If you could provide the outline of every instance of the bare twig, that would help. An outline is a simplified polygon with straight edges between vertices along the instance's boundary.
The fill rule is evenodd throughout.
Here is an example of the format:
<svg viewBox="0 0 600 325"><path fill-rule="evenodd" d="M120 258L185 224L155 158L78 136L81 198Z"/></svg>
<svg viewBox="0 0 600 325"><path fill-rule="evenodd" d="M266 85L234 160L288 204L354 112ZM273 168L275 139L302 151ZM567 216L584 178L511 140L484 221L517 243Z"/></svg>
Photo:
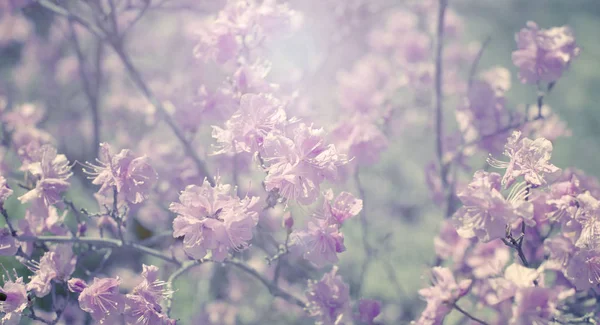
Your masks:
<svg viewBox="0 0 600 325"><path fill-rule="evenodd" d="M100 39L105 39L106 37L103 31L95 26L89 22L84 18L73 13L60 6L55 4L48 0L37 0L38 3L55 14L65 17L74 21L84 27Z"/></svg>
<svg viewBox="0 0 600 325"><path fill-rule="evenodd" d="M443 129L443 52L444 36L445 16L448 0L439 0L439 6L437 20L437 41L435 55L435 124L436 146L436 153L440 169L440 176L444 190L447 186L447 167L443 162L443 142L444 138Z"/></svg>
<svg viewBox="0 0 600 325"><path fill-rule="evenodd" d="M70 12L66 9L55 4L47 0L38 0L39 4L56 14L69 18L86 28L100 39L107 40L125 66L128 73L134 83L148 100L157 110L162 116L169 127L184 147L186 153L194 162L199 172L206 176L211 186L215 185L214 180L209 176L210 174L203 160L198 155L190 143L163 106L146 84L124 49L122 41L118 35L105 35L105 31L93 25L83 18Z"/></svg>
<svg viewBox="0 0 600 325"><path fill-rule="evenodd" d="M491 40L491 37L488 36L484 41L475 58L471 66L469 74L468 85L468 86L470 90L472 85L478 66L478 65L482 57L484 52Z"/></svg>
<svg viewBox="0 0 600 325"><path fill-rule="evenodd" d="M468 318L483 325L489 325L486 322L472 315L460 307L455 303L451 306L455 309Z"/></svg>
<svg viewBox="0 0 600 325"><path fill-rule="evenodd" d="M90 76L86 71L86 63L80 44L79 40L74 27L74 20L69 17L69 28L73 45L79 65L79 74L83 84L83 89L88 101L92 115L93 127L93 143L92 148L94 148L94 155L96 158L100 142L100 125L99 106L99 92L100 82L99 73L101 70L101 55L102 41L99 41L96 65L96 78L93 87Z"/></svg>
<svg viewBox="0 0 600 325"><path fill-rule="evenodd" d="M17 240L27 242L42 242L49 243L47 242L58 243L77 243L95 245L100 247L129 248L135 250L141 253L156 257L170 263L180 266L181 262L174 258L159 251L134 243L124 243L120 240L116 239L104 238L78 237L60 236L16 236Z"/></svg>
<svg viewBox="0 0 600 325"><path fill-rule="evenodd" d="M12 236L16 236L17 234L16 230L14 228L6 210L5 210L3 206L0 205L0 212L3 216L7 225Z"/></svg>
<svg viewBox="0 0 600 325"><path fill-rule="evenodd" d="M270 293L274 296L282 298L287 301L295 304L300 307L305 308L306 304L301 300L295 297L289 293L283 290L279 287L264 277L254 269L247 265L239 261L233 260L226 260L222 263L233 265L240 269L246 273L256 278L268 288Z"/></svg>
<svg viewBox="0 0 600 325"><path fill-rule="evenodd" d="M365 257L360 271L359 280L357 286L356 292L360 295L364 281L366 276L366 272L369 264L374 257L373 250L368 240L369 226L367 218L366 209L366 194L361 182L359 172L359 168L357 165L354 177L355 183L361 199L363 203L362 209L360 213L360 218L363 249L364 249Z"/></svg>
<svg viewBox="0 0 600 325"><path fill-rule="evenodd" d="M181 264L180 268L175 271L175 272L171 274L167 281L167 290L170 295L166 302L166 313L169 317L172 307L173 299L174 292L173 287L174 282L181 276L189 270L195 267L200 265L205 261L200 260L198 261L188 261Z"/></svg>
<svg viewBox="0 0 600 325"><path fill-rule="evenodd" d="M124 50L121 42L113 39L110 43L117 54L120 58L133 81L145 96L160 113L167 124L183 146L186 153L194 162L199 172L206 177L211 186L215 186L215 181L209 176L210 174L203 160L198 155L190 143L171 117L162 104L154 95L146 84L138 71L133 64L131 60Z"/></svg>

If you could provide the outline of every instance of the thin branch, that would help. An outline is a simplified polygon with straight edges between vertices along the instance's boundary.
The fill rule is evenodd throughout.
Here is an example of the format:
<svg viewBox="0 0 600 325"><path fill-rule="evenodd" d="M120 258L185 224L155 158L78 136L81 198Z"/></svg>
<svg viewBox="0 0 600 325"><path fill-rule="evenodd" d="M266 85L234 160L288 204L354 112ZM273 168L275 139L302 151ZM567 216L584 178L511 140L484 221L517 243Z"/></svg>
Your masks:
<svg viewBox="0 0 600 325"><path fill-rule="evenodd" d="M180 268L175 271L175 272L171 274L167 281L167 290L170 294L169 298L166 303L166 315L169 316L172 308L172 304L174 299L173 294L174 296L173 284L177 279L179 277L191 269L202 264L205 261L200 260L198 261L188 261L181 264Z"/></svg>
<svg viewBox="0 0 600 325"><path fill-rule="evenodd" d="M360 295L362 288L366 275L367 268L373 257L373 250L368 240L369 226L367 218L366 209L366 193L360 179L359 171L359 167L356 167L356 170L354 176L355 183L361 199L363 203L362 209L360 213L361 233L362 242L365 256L361 269L357 286L357 291L358 295Z"/></svg>
<svg viewBox="0 0 600 325"><path fill-rule="evenodd" d="M210 174L203 160L198 155L190 143L171 117L162 104L154 95L146 84L138 71L133 64L131 60L124 50L121 42L115 40L111 40L110 43L117 54L123 63L131 78L136 85L142 92L145 96L161 114L167 124L183 146L186 153L194 162L199 172L206 177L211 186L215 186L215 181L210 177L208 177Z"/></svg>
<svg viewBox="0 0 600 325"><path fill-rule="evenodd" d="M460 307L455 303L451 306L455 309L468 318L483 325L489 325L489 324L482 320L472 315Z"/></svg>
<svg viewBox="0 0 600 325"><path fill-rule="evenodd" d="M0 212L3 216L7 225L12 236L16 236L17 234L17 233L12 224L9 217L7 212L4 208L4 207L0 205Z"/></svg>
<svg viewBox="0 0 600 325"><path fill-rule="evenodd" d="M212 178L208 177L210 174L203 160L198 155L183 133L176 124L162 104L155 96L146 84L138 71L133 64L131 60L124 50L122 40L116 35L110 35L105 38L104 33L81 17L70 12L64 8L54 4L47 0L38 0L39 4L56 14L66 17L80 24L101 39L106 39L117 54L125 66L126 70L136 86L141 90L144 95L163 117L165 121L183 146L186 153L194 162L199 172L204 175L212 186L216 184Z"/></svg>
<svg viewBox="0 0 600 325"><path fill-rule="evenodd" d="M285 256L285 255L289 253L289 243L291 231L287 230L286 235L285 244L284 242L283 248L281 248L277 255L276 255L268 262L271 262L277 258L277 262L274 273L273 282L276 285L278 285L281 269L282 264L282 260Z"/></svg>
<svg viewBox="0 0 600 325"><path fill-rule="evenodd" d="M20 241L28 242L75 243L88 244L102 247L125 248L129 248L137 251L141 253L156 257L170 263L180 266L181 262L174 258L159 251L134 243L124 243L120 240L116 239L104 238L78 237L60 236L17 236L16 239Z"/></svg>
<svg viewBox="0 0 600 325"><path fill-rule="evenodd" d="M478 65L482 57L484 52L491 40L491 37L488 36L484 41L479 50L471 66L469 74L468 85L468 86L470 90L472 85L478 66Z"/></svg>
<svg viewBox="0 0 600 325"><path fill-rule="evenodd" d="M440 177L445 190L447 186L447 180L446 173L447 167L443 162L443 90L443 50L444 38L445 16L448 0L439 0L439 6L437 20L437 39L435 59L435 124L436 146L436 153L440 169Z"/></svg>
<svg viewBox="0 0 600 325"><path fill-rule="evenodd" d="M76 22L88 30L100 39L104 39L106 38L103 32L85 19L81 17L70 12L64 8L55 4L48 0L36 0L40 5L49 10L55 14L65 17Z"/></svg>
<svg viewBox="0 0 600 325"><path fill-rule="evenodd" d="M306 308L306 304L301 300L295 297L289 293L283 290L273 283L264 277L254 269L247 265L241 262L234 260L226 260L222 263L233 265L257 279L270 290L269 291L273 296L282 298L287 301L295 304L302 308Z"/></svg>
<svg viewBox="0 0 600 325"><path fill-rule="evenodd" d="M83 89L88 101L92 115L93 127L93 140L94 156L97 156L97 152L100 142L100 122L98 108L98 100L100 81L96 80L94 84L95 89L93 89L90 76L86 71L86 63L80 44L79 40L74 27L74 19L68 18L71 39L79 65L79 74L83 84ZM97 69L101 71L101 62L95 62L100 65ZM102 41L99 41L99 48L101 48ZM99 52L97 56L101 56Z"/></svg>

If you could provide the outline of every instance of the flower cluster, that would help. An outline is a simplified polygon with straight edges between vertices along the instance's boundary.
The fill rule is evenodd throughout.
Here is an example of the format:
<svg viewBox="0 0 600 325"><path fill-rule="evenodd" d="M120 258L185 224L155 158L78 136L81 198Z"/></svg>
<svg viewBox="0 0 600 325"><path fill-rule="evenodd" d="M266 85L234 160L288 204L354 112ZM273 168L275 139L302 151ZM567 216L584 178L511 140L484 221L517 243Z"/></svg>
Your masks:
<svg viewBox="0 0 600 325"><path fill-rule="evenodd" d="M543 29L539 28L537 24L533 22L528 22L527 27L521 30L515 37L518 46L517 50L513 52L512 57L514 63L519 69L519 78L523 83L554 82L559 79L570 64L572 60L579 55L580 49L576 44L573 33L570 28L566 26Z"/></svg>
<svg viewBox="0 0 600 325"><path fill-rule="evenodd" d="M157 180L156 173L150 164L147 156L136 157L130 150L124 149L114 156L111 152L111 146L104 142L100 146L100 158L98 161L99 165L87 164L91 170L87 172L93 177L92 184L101 186L98 193L107 196L112 196L113 189L119 194L128 202L135 204L140 203L144 201Z"/></svg>
<svg viewBox="0 0 600 325"><path fill-rule="evenodd" d="M377 317L380 312L381 305L376 301L366 299L358 302L358 313L352 315L352 306L350 296L349 286L345 283L340 275L337 275L338 267L333 267L331 271L323 275L322 279L318 281L309 281L308 288L306 292L306 296L308 300L307 309L310 316L316 318L316 324L323 325L352 324L352 320L366 324L373 324L373 319Z"/></svg>
<svg viewBox="0 0 600 325"><path fill-rule="evenodd" d="M600 181L577 170L556 167L564 162L552 160L553 150L564 145L555 139L572 133L547 103L549 93L570 83L558 82L581 53L570 26L543 28L530 21L516 34L512 59L521 82L514 85L509 67L482 67L489 42L470 42L466 37L474 23L455 12L452 0L391 1L373 0L229 0L213 3L190 0L156 1L87 1L78 6L64 1L4 0L0 6L0 252L6 273L0 291L0 324L17 325L28 319L37 324L173 325L183 323L210 325L311 323L319 325L443 324L532 325L595 323L600 315ZM434 262L417 249L432 215L445 219L433 241ZM512 103L518 86L537 91L533 103ZM405 280L423 270L429 264L424 288L418 290ZM423 200L421 181L430 187L433 200ZM425 166L425 177L414 172L415 166Z"/></svg>
<svg viewBox="0 0 600 325"><path fill-rule="evenodd" d="M169 209L178 215L173 222L173 237L184 237L184 251L191 257L195 259L203 259L210 250L211 258L218 261L223 261L231 250L239 251L248 247L253 235L253 230L258 222L258 213L253 209L258 201L259 197L246 197L241 199L231 194L232 190L230 185L217 183L213 188L206 179L202 186L190 185L180 194L179 201L172 203Z"/></svg>
<svg viewBox="0 0 600 325"><path fill-rule="evenodd" d="M333 190L328 190L324 196L325 200L321 211L314 215L308 223L307 229L295 230L292 234L294 244L300 247L304 257L314 265L321 268L329 264L334 264L338 262L337 253L345 252L344 237L340 230L340 228L345 221L351 217L358 215L362 209L362 200L356 198L351 194L347 192L342 192L334 199Z"/></svg>

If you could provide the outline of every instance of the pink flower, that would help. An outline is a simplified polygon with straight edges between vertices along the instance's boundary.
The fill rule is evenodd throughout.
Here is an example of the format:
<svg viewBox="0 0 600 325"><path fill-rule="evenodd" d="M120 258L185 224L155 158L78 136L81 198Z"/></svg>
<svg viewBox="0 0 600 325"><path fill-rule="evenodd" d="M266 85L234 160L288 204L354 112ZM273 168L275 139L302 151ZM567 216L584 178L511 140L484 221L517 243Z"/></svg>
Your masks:
<svg viewBox="0 0 600 325"><path fill-rule="evenodd" d="M530 287L518 289L515 299L515 303L512 309L513 315L509 322L509 325L526 325L535 324L546 325L554 323L552 320L561 313L557 308L560 302L570 295L575 291L560 291L556 288Z"/></svg>
<svg viewBox="0 0 600 325"><path fill-rule="evenodd" d="M292 234L294 244L299 245L304 252L303 256L315 266L321 268L329 264L334 264L338 262L337 253L345 252L344 239L343 234L341 233L337 224L330 224L323 220L315 219L308 222L308 229L296 231Z"/></svg>
<svg viewBox="0 0 600 325"><path fill-rule="evenodd" d="M330 272L325 274L320 281L309 281L306 296L308 300L307 309L309 315L316 318L318 324L328 325L343 324L344 319L348 319L351 315L349 290L349 286L343 282L342 277L336 274L338 269L335 265Z"/></svg>
<svg viewBox="0 0 600 325"><path fill-rule="evenodd" d="M374 319L380 314L381 310L381 302L376 300L366 299L361 299L358 304L358 308L359 314L358 312L357 318L362 322L368 324L373 324Z"/></svg>
<svg viewBox="0 0 600 325"><path fill-rule="evenodd" d="M510 87L510 72L506 69L502 67L495 67L482 73L479 80L474 80L469 89L464 106L460 106L456 113L457 121L466 141L473 141L482 136L493 134L495 130L501 129L504 124L509 122L509 112L505 106L505 93ZM500 152L508 133L504 132L491 137L487 137L479 142L479 146L485 150L493 153Z"/></svg>
<svg viewBox="0 0 600 325"><path fill-rule="evenodd" d="M168 325L175 324L175 320L170 319L166 314L162 312L162 308L160 304L166 296L173 294L170 292L166 292L164 288L166 282L158 280L158 268L154 266L143 265L142 280L133 290L132 294L126 294L126 308L124 313L127 324L152 325Z"/></svg>
<svg viewBox="0 0 600 325"><path fill-rule="evenodd" d="M446 220L443 224L438 235L434 239L434 246L437 256L443 259L449 259L451 258L455 265L459 266L464 262L463 260L466 250L472 243L472 241L464 238L459 235L450 220Z"/></svg>
<svg viewBox="0 0 600 325"><path fill-rule="evenodd" d="M87 283L81 279L77 278L72 278L67 282L69 291L76 293L81 293L86 287L87 289Z"/></svg>
<svg viewBox="0 0 600 325"><path fill-rule="evenodd" d="M124 310L125 306L125 297L119 293L120 278L94 278L93 282L82 291L79 296L79 305L82 310L90 314L94 320L102 324L116 324L117 320Z"/></svg>
<svg viewBox="0 0 600 325"><path fill-rule="evenodd" d="M222 148L215 153L223 153L230 152L234 153L245 152L253 153L262 149L265 138L271 131L281 128L287 120L283 105L280 101L269 95L259 94L246 94L241 97L240 103L240 107L225 124L225 130L213 125L213 136Z"/></svg>
<svg viewBox="0 0 600 325"><path fill-rule="evenodd" d="M13 192L8 185L6 180L1 174L0 177L0 206L2 206L7 199L11 196Z"/></svg>
<svg viewBox="0 0 600 325"><path fill-rule="evenodd" d="M178 214L173 223L173 237L184 237L184 251L194 259L203 259L208 251L212 251L212 258L219 261L223 261L230 249L241 250L247 248L252 237L252 233L258 222L258 213L252 210L258 201L258 197L246 197L242 199L231 195L231 185L218 184L212 188L206 179L202 186L190 185L182 192L179 198L179 203L171 203L170 210Z"/></svg>
<svg viewBox="0 0 600 325"><path fill-rule="evenodd" d="M27 308L29 302L25 285L22 278L18 278L14 281L4 278L4 283L3 287L0 287L0 293L5 297L0 304L0 312L4 313L4 317L1 319L2 325L17 325L20 321L22 312Z"/></svg>
<svg viewBox="0 0 600 325"><path fill-rule="evenodd" d="M334 198L333 190L329 189L324 194L324 201L321 213L315 216L326 221L330 224L341 225L348 219L358 215L361 211L363 207L363 201L357 198L349 192L341 192L338 196Z"/></svg>
<svg viewBox="0 0 600 325"><path fill-rule="evenodd" d="M477 171L474 176L472 182L464 189L457 194L458 198L462 201L463 205L454 215L452 220L457 228L458 234L465 238L477 237L482 241L486 242L497 238L501 238L505 236L506 225L512 223L521 218L531 223L533 216L533 205L529 202L525 201L526 189L523 185L513 191L513 195L506 199L500 192L500 175L496 173L490 173L482 171Z"/></svg>
<svg viewBox="0 0 600 325"><path fill-rule="evenodd" d="M18 243L13 235L7 227L3 227L5 228L0 228L0 256L14 256L17 252L19 247Z"/></svg>
<svg viewBox="0 0 600 325"><path fill-rule="evenodd" d="M478 243L468 255L465 259L466 265L471 268L471 273L478 279L483 279L500 274L511 258L509 248L500 241L492 241L485 243Z"/></svg>
<svg viewBox="0 0 600 325"><path fill-rule="evenodd" d="M597 248L581 248L573 254L566 269L566 276L578 290L587 290L591 288L596 288L600 282L600 250Z"/></svg>
<svg viewBox="0 0 600 325"><path fill-rule="evenodd" d="M99 165L87 164L93 171L85 171L94 177L92 183L95 185L100 185L99 193L106 195L112 196L111 191L114 186L118 193L124 196L125 200L133 204L140 203L144 201L157 180L157 174L149 163L147 156L135 157L131 151L124 149L117 155L112 155L110 146L106 143L102 143L101 146Z"/></svg>
<svg viewBox="0 0 600 325"><path fill-rule="evenodd" d="M2 113L0 120L6 124L7 129L13 132L11 141L15 149L19 150L19 156L22 156L21 152L25 146L31 145L38 148L44 144L52 143L53 139L51 135L45 131L38 129L36 126L43 118L45 111L38 105L29 103L18 106L10 112ZM5 22L9 23L11 19L6 19ZM1 37L0 35L0 43L2 43ZM26 158L23 162L27 163Z"/></svg>
<svg viewBox="0 0 600 325"><path fill-rule="evenodd" d="M40 260L39 264L35 269L35 273L27 285L28 290L32 291L39 298L49 295L52 285L51 281L63 282L67 282L75 269L77 259L72 250L72 245L68 244L59 244L44 254Z"/></svg>
<svg viewBox="0 0 600 325"><path fill-rule="evenodd" d="M339 167L347 162L344 155L338 154L334 145L325 145L322 129L315 129L302 123L297 123L289 126L288 131L289 137L282 134L271 133L265 138L263 159L269 165L265 170L269 173L265 179L265 184L267 191L278 189L281 196L288 199L297 201L302 204L309 204L315 201L319 195L319 186L326 179L335 181Z"/></svg>
<svg viewBox="0 0 600 325"><path fill-rule="evenodd" d="M528 138L521 138L521 131L514 131L505 146L504 155L510 158L510 162L502 162L490 157L487 162L494 168L507 169L501 183L507 188L520 176L523 176L526 182L535 186L540 186L546 184L545 175L556 175L560 170L559 168L550 163L553 147L551 142L543 138L537 138L535 141Z"/></svg>
<svg viewBox="0 0 600 325"><path fill-rule="evenodd" d="M573 59L578 56L580 52L580 48L576 45L574 36L570 28L566 26L547 29L540 29L535 22L528 22L527 27L522 29L515 37L518 48L512 55L513 62L519 69L519 77L522 83L534 84L540 81L547 82L553 82L559 79L563 73L568 67Z"/></svg>
<svg viewBox="0 0 600 325"><path fill-rule="evenodd" d="M351 159L355 159L359 165L368 165L376 163L379 159L380 154L388 147L388 139L378 127L373 123L369 121L367 117L357 113L353 118L343 121L335 127L331 135L334 139L336 145L340 152L344 153Z"/></svg>
<svg viewBox="0 0 600 325"><path fill-rule="evenodd" d="M45 204L49 206L62 200L61 196L68 188L70 184L67 180L72 174L70 164L63 154L58 155L56 149L49 145L44 145L32 155L33 161L27 165L27 169L32 175L38 179L35 188L21 196L19 200L24 203L37 199L42 199Z"/></svg>
<svg viewBox="0 0 600 325"><path fill-rule="evenodd" d="M443 320L452 309L452 305L461 297L467 294L472 282L471 280L462 280L458 283L449 269L441 267L434 267L431 271L431 275L432 286L419 290L419 295L427 302L427 306L416 323L420 325L431 324L442 324Z"/></svg>
<svg viewBox="0 0 600 325"><path fill-rule="evenodd" d="M555 269L561 271L565 271L568 264L576 248L571 240L562 235L558 235L553 237L549 238L544 241L544 250L549 255L548 259L547 268L551 269Z"/></svg>
<svg viewBox="0 0 600 325"><path fill-rule="evenodd" d="M228 1L224 8L219 12L216 18L208 20L197 33L199 37L198 45L193 49L196 56L205 60L213 60L220 64L224 64L242 55L248 55L248 52L263 46L266 40L289 32L296 29L301 20L299 14L289 9L286 4L278 4L273 0L258 3L253 1L249 2Z"/></svg>

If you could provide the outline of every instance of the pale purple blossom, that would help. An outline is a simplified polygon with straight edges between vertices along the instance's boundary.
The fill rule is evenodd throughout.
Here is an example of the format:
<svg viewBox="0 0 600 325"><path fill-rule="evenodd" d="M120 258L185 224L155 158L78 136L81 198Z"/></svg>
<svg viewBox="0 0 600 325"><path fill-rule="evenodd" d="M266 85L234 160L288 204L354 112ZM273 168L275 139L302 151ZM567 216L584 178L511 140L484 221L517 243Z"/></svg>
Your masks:
<svg viewBox="0 0 600 325"><path fill-rule="evenodd" d="M346 154L351 159L355 159L357 164L362 165L368 165L376 163L379 159L380 154L388 147L388 140L378 126L368 120L368 117L361 114L357 114L350 119L340 122L333 130L331 135L339 151Z"/></svg>
<svg viewBox="0 0 600 325"><path fill-rule="evenodd" d="M581 227L581 230L575 244L576 246L584 248L596 248L600 247L600 201L593 197L589 191L583 193L576 196L576 208L574 207L569 210L573 211L575 208L575 212L571 214L573 218Z"/></svg>
<svg viewBox="0 0 600 325"><path fill-rule="evenodd" d="M518 290L515 296L515 303L512 309L513 314L508 325L528 325L535 324L544 325L553 324L553 321L560 312L558 308L561 301L574 293L574 291L563 291L558 288L545 288L537 286L533 287L522 288Z"/></svg>
<svg viewBox="0 0 600 325"><path fill-rule="evenodd" d="M565 273L567 278L569 279L578 290L586 290L592 288L596 288L600 282L600 250L597 248L581 248L576 251L570 259Z"/></svg>
<svg viewBox="0 0 600 325"><path fill-rule="evenodd" d="M27 171L33 175L37 180L36 186L31 190L20 197L19 200L24 203L32 201L36 199L41 199L48 206L56 203L62 200L61 195L69 188L70 184L68 180L72 174L70 165L65 155L58 154L55 148L49 145L45 145L35 152L34 160L27 165Z"/></svg>
<svg viewBox="0 0 600 325"><path fill-rule="evenodd" d="M206 179L202 186L190 185L180 194L179 201L172 203L169 209L178 215L173 222L173 237L184 237L184 251L194 259L203 259L208 251L212 251L212 259L220 261L224 260L230 250L241 250L247 248L253 235L253 230L258 222L258 213L253 210L259 197L246 197L241 199L231 193L231 185L217 183L213 188Z"/></svg>
<svg viewBox="0 0 600 325"><path fill-rule="evenodd" d="M39 105L31 103L26 103L15 107L11 112L2 112L0 119L6 126L9 131L13 131L11 141L14 148L18 150L19 155L22 159L24 164L27 164L27 159L21 153L27 145L38 148L45 144L48 144L54 141L51 135L45 131L35 127L42 119L46 111ZM4 22L8 23L12 20L7 18ZM0 44L2 41L0 36L0 38Z"/></svg>
<svg viewBox="0 0 600 325"><path fill-rule="evenodd" d="M577 250L571 239L568 238L562 235L559 235L549 238L544 241L544 249L548 256L547 269L555 269L561 271L565 270L573 254Z"/></svg>
<svg viewBox="0 0 600 325"><path fill-rule="evenodd" d="M539 82L553 82L559 79L563 73L569 66L572 60L579 55L580 49L576 44L572 30L568 26L555 27L548 29L540 29L536 23L530 21L515 37L518 49L513 52L512 57L513 62L519 69L519 79L524 83L535 84Z"/></svg>
<svg viewBox="0 0 600 325"><path fill-rule="evenodd" d="M71 278L67 283L69 291L76 293L80 293L85 289L87 288L87 283L83 280L79 278Z"/></svg>
<svg viewBox="0 0 600 325"><path fill-rule="evenodd" d="M5 314L1 321L3 325L16 325L20 323L22 313L29 304L26 287L23 281L20 277L13 281L4 277L4 285L0 289L0 294L2 294L4 299L0 303L0 311Z"/></svg>
<svg viewBox="0 0 600 325"><path fill-rule="evenodd" d="M265 151L262 157L267 164L266 170L268 174L264 182L267 191L278 189L281 196L290 200L295 200L302 204L309 204L315 201L319 195L320 184L326 180L336 180L339 167L347 162L345 156L337 152L335 146L325 143L323 129L316 129L303 123L296 123L288 127L288 136L281 134L270 133L265 139L264 145Z"/></svg>
<svg viewBox="0 0 600 325"><path fill-rule="evenodd" d="M101 324L115 324L117 320L123 312L125 307L125 297L119 291L119 287L121 280L118 278L94 278L93 282L86 287L79 295L79 305L82 310L90 314L93 319Z"/></svg>
<svg viewBox="0 0 600 325"><path fill-rule="evenodd" d="M443 320L452 309L452 305L461 297L467 294L472 282L471 280L466 279L457 282L450 269L441 267L434 267L431 271L431 278L432 286L419 290L419 295L428 303L420 318L413 324L424 325L438 325L442 324Z"/></svg>
<svg viewBox="0 0 600 325"><path fill-rule="evenodd" d="M315 218L308 222L307 230L299 230L292 233L293 243L303 249L305 259L309 261L316 267L321 268L329 264L335 264L339 261L337 254L345 251L344 241L344 237L339 229L339 225L329 223L325 220Z"/></svg>
<svg viewBox="0 0 600 325"><path fill-rule="evenodd" d="M0 176L0 206L2 206L7 199L11 196L13 192L12 189L8 186L7 181L1 174Z"/></svg>
<svg viewBox="0 0 600 325"><path fill-rule="evenodd" d="M461 237L458 233L450 220L446 220L443 224L438 235L434 239L434 247L437 257L444 259L452 259L453 263L458 266L464 263L464 257L468 247L473 244L471 240Z"/></svg>
<svg viewBox="0 0 600 325"><path fill-rule="evenodd" d="M510 158L510 162L502 162L490 157L488 161L492 167L506 169L505 174L502 180L502 184L507 188L511 186L519 176L523 176L526 182L535 186L539 186L547 184L546 177L558 174L560 170L559 168L550 163L553 147L551 142L544 138L537 138L535 141L528 138L521 138L521 131L514 131L512 135L508 138L507 144L505 146L504 155Z"/></svg>
<svg viewBox="0 0 600 325"><path fill-rule="evenodd" d="M501 238L505 236L507 224L510 224L520 219L530 222L533 216L533 205L525 200L527 194L526 187L516 188L508 198L504 198L501 192L501 188L500 184L501 176L496 173L490 173L482 171L477 171L474 176L472 182L465 188L456 194L464 205L453 215L453 221L457 229L458 234L465 238L477 237L482 241L486 242L497 238Z"/></svg>
<svg viewBox="0 0 600 325"><path fill-rule="evenodd" d="M124 313L127 324L136 325L168 325L175 324L175 321L171 319L164 313L160 304L164 298L171 294L165 290L166 282L158 280L158 268L154 266L143 265L142 280L137 286L133 288L132 293L126 295L126 308Z"/></svg>
<svg viewBox="0 0 600 325"><path fill-rule="evenodd" d="M263 94L245 94L241 97L239 108L225 124L225 129L213 125L213 138L217 139L220 149L215 153L237 153L244 152L253 153L261 150L263 146L265 138L270 132L282 128L287 119L283 103L272 96Z"/></svg>
<svg viewBox="0 0 600 325"><path fill-rule="evenodd" d="M336 198L334 195L333 190L329 189L324 194L324 201L322 209L316 217L327 221L328 223L333 224L342 225L346 220L359 214L363 207L363 201L357 198L352 194L348 192L340 192Z"/></svg>
<svg viewBox="0 0 600 325"><path fill-rule="evenodd" d="M100 185L99 193L112 197L112 189L115 188L117 192L123 196L125 200L133 204L141 203L147 198L150 191L157 180L157 174L149 163L148 156L143 156L137 157L129 150L124 149L119 153L114 156L111 152L111 147L106 143L100 144L100 158L97 165L87 164L91 171L85 171L93 176L93 185Z"/></svg>
<svg viewBox="0 0 600 325"><path fill-rule="evenodd" d="M536 285L534 282L539 280L544 269L541 266L538 270L525 267L516 263L509 265L506 269L503 277L488 279L492 291L486 295L486 302L491 305L496 305L515 296L515 295L519 289L524 288L532 287Z"/></svg>
<svg viewBox="0 0 600 325"><path fill-rule="evenodd" d="M9 229L9 228L5 227L0 229L0 256L14 256L17 252L19 247L18 243L13 235Z"/></svg>
<svg viewBox="0 0 600 325"><path fill-rule="evenodd" d="M61 282L67 282L72 274L75 270L77 259L73 252L71 244L59 244L44 254L40 260L39 264L32 268L35 272L27 286L28 291L32 292L38 297L43 297L49 294L52 286L52 281Z"/></svg>
<svg viewBox="0 0 600 325"><path fill-rule="evenodd" d="M321 281L309 281L306 296L308 300L307 308L308 314L316 319L317 324L328 325L343 324L345 320L349 319L351 311L350 305L349 286L343 281L342 277L336 274L338 269L335 265L331 271L323 275Z"/></svg>
<svg viewBox="0 0 600 325"><path fill-rule="evenodd" d="M478 243L468 254L465 258L465 264L471 269L470 271L476 279L483 279L500 274L510 260L511 256L509 248L500 241L496 240L485 243Z"/></svg>
<svg viewBox="0 0 600 325"><path fill-rule="evenodd" d="M500 152L507 136L509 132L493 132L502 128L509 120L509 112L505 105L505 93L510 87L510 72L506 69L502 67L495 67L482 73L478 80L474 80L469 88L464 105L461 105L455 112L457 121L460 129L466 142L473 141L482 138L478 143L481 148L492 153ZM487 136L491 134L496 134L493 136Z"/></svg>
<svg viewBox="0 0 600 325"><path fill-rule="evenodd" d="M359 321L369 325L373 324L375 318L380 314L381 310L381 302L376 300L368 299L361 299L358 304L358 313L357 317Z"/></svg>
<svg viewBox="0 0 600 325"><path fill-rule="evenodd" d="M288 8L287 4L277 4L275 0L259 2L249 1L242 2L236 1L227 1L226 5L215 18L209 19L197 32L198 42L194 50L196 57L206 60L214 60L221 65L240 56L247 55L253 50L263 47L270 38L287 34L297 28L301 22L301 16L296 12Z"/></svg>

